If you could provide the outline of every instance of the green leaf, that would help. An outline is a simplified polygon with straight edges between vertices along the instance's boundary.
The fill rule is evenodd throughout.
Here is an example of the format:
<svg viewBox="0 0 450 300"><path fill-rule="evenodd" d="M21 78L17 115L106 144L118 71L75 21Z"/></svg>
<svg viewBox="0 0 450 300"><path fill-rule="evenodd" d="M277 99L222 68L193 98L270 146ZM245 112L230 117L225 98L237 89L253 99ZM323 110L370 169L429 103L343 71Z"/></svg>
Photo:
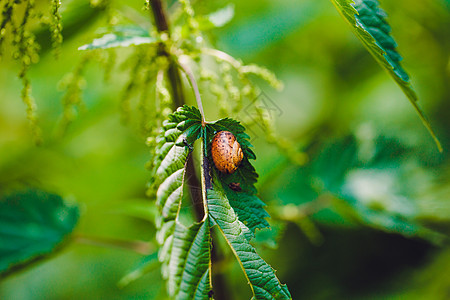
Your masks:
<svg viewBox="0 0 450 300"><path fill-rule="evenodd" d="M413 89L409 80L409 76L400 64L402 58L396 50L397 44L390 35L391 29L386 20L387 14L381 9L377 0L331 0L334 5L344 18L352 27L356 35L371 54L376 60L391 76L400 87L411 103L418 114L424 125L428 130L435 142L440 152L442 152L442 147L431 126L424 113L417 103L418 99L417 95Z"/></svg>
<svg viewBox="0 0 450 300"><path fill-rule="evenodd" d="M163 277L168 280L168 294L176 299L208 299L208 294L211 289L210 274L210 235L208 218L187 228L178 219L182 198L185 171L187 159L193 148L193 142L200 137L201 129L201 117L198 109L185 106L180 108L163 123L163 131L159 137L153 173L153 185L157 187L156 202L159 212L156 222L157 228L157 240L161 247L159 253L159 260L162 264Z"/></svg>
<svg viewBox="0 0 450 300"><path fill-rule="evenodd" d="M102 37L95 39L89 44L84 45L78 48L78 50L84 50L103 49L119 47L128 47L132 45L150 44L158 42L158 39L151 37L148 32L140 27L134 26L118 26L113 28L113 31L105 34Z"/></svg>
<svg viewBox="0 0 450 300"><path fill-rule="evenodd" d="M237 214L242 222L254 233L257 228L261 229L270 227L266 219L269 215L264 209L265 204L256 195L256 190L255 185L258 176L254 168L248 160L257 158L251 149L252 145L249 141L249 137L245 132L245 128L238 122L229 118L225 118L211 123L207 125L207 131L208 157L211 157L210 152L210 145L215 133L224 130L232 132L241 146L244 154L244 158L238 170L232 174L227 174L219 173L218 179L221 182L231 206ZM239 183L241 191L234 191L228 186L232 183ZM213 163L210 164L215 168Z"/></svg>
<svg viewBox="0 0 450 300"><path fill-rule="evenodd" d="M253 243L256 247L261 245L261 246L272 249L277 249L279 245L280 238L282 237L284 232L286 228L286 222L279 220L277 221L272 221L270 229L267 229L256 231L255 237Z"/></svg>
<svg viewBox="0 0 450 300"><path fill-rule="evenodd" d="M161 245L158 256L162 266L163 277L167 279L169 295L177 299L209 299L212 288L211 277L211 227L217 225L230 245L250 283L255 299L291 299L287 287L279 282L273 269L257 255L255 249L248 243L254 235L256 228L270 227L265 219L268 215L263 208L264 204L256 195L255 183L258 176L248 160L255 158L243 126L231 119L224 119L202 126L200 113L196 108L185 106L180 108L164 122L163 131L159 136L153 170L152 186L156 187L156 203L159 209L157 220L157 241ZM179 219L187 158L193 150L194 141L202 138L202 193L205 216L200 222L187 226L182 224ZM233 132L241 145L245 156L244 162L235 173L228 176L219 173L212 165L209 145L214 134L222 129ZM242 191L234 191L227 186L228 182L240 182Z"/></svg>
<svg viewBox="0 0 450 300"><path fill-rule="evenodd" d="M77 223L79 216L79 211L77 206L66 204L60 196L37 190L27 190L6 195L0 199L0 273L13 271L13 269L23 266L53 252L67 237L73 230Z"/></svg>
<svg viewBox="0 0 450 300"><path fill-rule="evenodd" d="M245 273L250 285L255 299L292 299L286 286L280 283L272 267L265 262L256 252L254 248L249 242L248 237L249 229L244 223L240 221L230 204L230 202L218 176L217 171L213 168L213 184L211 188L207 189L207 197L208 209L212 224L216 224L231 248L241 267Z"/></svg>
<svg viewBox="0 0 450 300"><path fill-rule="evenodd" d="M187 228L178 223L175 229L173 240L173 247L169 267L170 271L169 278L169 295L176 295L175 299L209 299L208 295L212 288L210 278L210 263L211 259L210 252L210 229L209 220L207 219L200 223L196 223Z"/></svg>
<svg viewBox="0 0 450 300"><path fill-rule="evenodd" d="M235 13L234 4L228 4L228 5L206 16L202 16L198 18L199 25L201 30L207 30L216 27L222 27L231 21L234 16Z"/></svg>
<svg viewBox="0 0 450 300"><path fill-rule="evenodd" d="M228 5L221 9L215 12L210 14L208 17L209 21L216 27L221 27L231 21L234 16L235 12L234 8L234 4L228 4Z"/></svg>

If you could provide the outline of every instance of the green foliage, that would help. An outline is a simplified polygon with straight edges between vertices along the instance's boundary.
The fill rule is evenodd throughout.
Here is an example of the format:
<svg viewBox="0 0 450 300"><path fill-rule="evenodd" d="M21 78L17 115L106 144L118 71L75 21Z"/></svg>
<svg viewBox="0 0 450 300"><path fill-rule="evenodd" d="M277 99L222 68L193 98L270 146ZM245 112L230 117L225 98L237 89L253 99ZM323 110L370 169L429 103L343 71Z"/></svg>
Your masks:
<svg viewBox="0 0 450 300"><path fill-rule="evenodd" d="M68 236L73 230L77 223L79 216L79 210L77 206L66 204L60 196L37 190L29 190L25 191L12 193L3 196L0 200L0 273L10 272L16 269L52 253Z"/></svg>
<svg viewBox="0 0 450 300"><path fill-rule="evenodd" d="M287 288L279 282L272 268L258 256L249 242L257 228L269 227L265 218L269 215L263 210L264 203L255 196L256 190L254 186L257 174L247 159L255 158L243 126L231 119L222 119L202 127L200 112L196 108L183 106L170 116L163 126L163 131L159 137L153 169L153 180L152 185L156 190L156 202L160 212L156 222L158 230L157 240L160 245L159 258L163 265L162 274L168 281L168 293L176 299L185 299L189 298L208 299L211 287L211 243L210 228L216 224L230 246L249 282L255 299L291 299ZM202 157L202 170L204 218L199 222L187 227L181 223L179 218L186 165L188 157L192 153L194 141L200 138L207 146L203 144ZM213 135L219 130L227 130L233 132L241 144L245 157L241 167L233 174L226 176L219 175L217 170L212 166L208 148ZM232 191L226 184L239 181L243 191Z"/></svg>
<svg viewBox="0 0 450 300"><path fill-rule="evenodd" d="M276 276L273 268L264 261L256 252L249 242L251 235L249 236L249 229L239 218L231 206L231 202L228 198L217 176L217 171L214 169L213 183L212 187L207 188L207 196L209 214L212 222L217 225L239 262L242 269L245 273L253 293L254 299L292 299L286 285L282 285ZM244 197L241 201L245 201Z"/></svg>
<svg viewBox="0 0 450 300"><path fill-rule="evenodd" d="M417 103L418 98L410 83L408 75L400 64L402 58L396 50L397 44L390 35L391 28L385 19L387 15L379 6L378 0L332 0L333 3L344 18L352 27L355 33L366 48L377 61L392 77L404 92L418 114L424 125L428 130L433 138L440 152L442 152L442 147L431 126L425 115Z"/></svg>
<svg viewBox="0 0 450 300"><path fill-rule="evenodd" d="M182 198L184 175L187 158L191 151L190 145L200 136L201 121L199 111L193 108L183 107L173 114L169 118L163 125L163 131L159 137L153 171L153 186L157 187L156 198L156 204L160 212L156 222L158 230L156 239L161 246L159 253L159 259L162 263L162 276L168 280L168 294L177 299L191 298L195 295L201 299L208 299L208 293L211 289L209 264L210 258L209 244L210 236L208 219L186 228L178 219Z"/></svg>
<svg viewBox="0 0 450 300"><path fill-rule="evenodd" d="M253 235L257 229L269 228L269 225L265 218L270 217L264 209L265 204L256 196L256 190L255 185L258 176L254 168L248 160L257 158L250 147L252 147L249 141L249 137L245 132L245 128L238 122L229 118L225 118L211 123L206 126L207 134L206 139L208 147L208 157L211 157L210 152L210 144L216 132L225 130L233 133L240 145L244 154L244 158L240 166L237 171L231 174L226 174L218 173L217 178L221 183L221 188L225 192L227 200L243 224L250 229ZM242 190L238 192L233 190L229 187L231 183L239 183ZM213 165L212 160L209 164Z"/></svg>
<svg viewBox="0 0 450 300"><path fill-rule="evenodd" d="M412 163L400 158L413 150L396 141L382 136L370 141L358 140L352 135L323 145L321 151L313 158L309 164L302 168L302 176L296 184L301 202L312 203L320 199L344 218L351 222L356 222L389 232L396 233L409 237L420 237L440 244L444 237L438 233L423 226L417 220L418 207L414 197L418 195L413 178L410 176ZM417 172L419 168L417 167L413 169Z"/></svg>
<svg viewBox="0 0 450 300"><path fill-rule="evenodd" d="M62 27L60 9L61 4L60 0L52 0L51 3L51 16L50 29L52 41L52 46L55 52L56 57L59 57L60 48L63 40L62 33Z"/></svg>
<svg viewBox="0 0 450 300"><path fill-rule="evenodd" d="M164 56L160 56L157 51L162 43L161 37L151 37L148 31L138 26L130 25L126 26L114 26L105 34L91 43L81 46L78 50L90 50L76 69L72 73L76 75L82 71L85 64L92 60L102 61L102 50L108 51L106 61L105 78L109 77L111 71L115 63L116 49L133 46L133 51L121 67L129 70L129 79L123 86L123 90L120 97L121 101L120 106L123 123L129 123L133 118L134 110L139 111L138 122L143 136L155 135L162 121L172 111L168 108L173 106L173 99L170 95L165 82L166 72L169 66L168 61ZM67 96L63 100L64 108L63 123L68 124L73 121L75 114L65 114L72 109L68 108L66 99L75 93L71 92L69 88L78 86L77 76L72 76L68 83ZM77 103L81 103L81 97L74 97ZM154 90L153 98L149 92L153 86Z"/></svg>
<svg viewBox="0 0 450 300"><path fill-rule="evenodd" d="M431 157L417 129L403 111L388 83L371 69L360 49L347 41L347 29L333 25L332 6L323 1L241 1L236 3L180 0L167 2L169 30L161 32L151 25L151 3L120 0L57 1L0 1L0 24L1 88L5 101L0 101L0 180L7 188L19 182L35 182L76 196L85 208L79 234L64 255L1 281L0 298L48 298L48 290L58 299L69 293L80 298L126 298L167 299L161 279L166 279L169 298L181 299L220 297L220 277L225 279L224 297L239 299L252 292L254 299L327 298L428 297L447 295L447 282L436 274L448 274L448 238L449 204L448 157ZM58 196L29 191L0 198L0 274L6 258L5 275L59 250L77 222L78 209L65 204ZM446 68L448 60L442 28L447 28L448 17L439 1L399 1L386 7L399 9L397 26L412 59L421 92L429 100L445 141L448 122ZM364 44L401 87L424 119L404 69L384 13L376 0L343 1L333 0ZM234 174L220 174L211 160L210 145L213 135L219 130L233 131L243 150L245 159ZM37 142L41 136L31 85L38 105L43 134L59 133L39 148L29 146L23 124L23 108L14 104L17 86L11 71L18 64L27 116ZM332 142L316 142L328 136L348 134L363 121L388 127L383 134L397 138L351 136ZM193 88L199 79L198 104L202 96L206 115L187 105L172 113L181 104L194 102L182 76L186 75ZM8 230L23 239L33 238L33 246L10 249L13 238L1 236ZM270 96L282 115L274 116L256 101L262 95ZM74 218L56 231L49 230L60 210ZM284 85L271 71L248 61L268 66L281 76L287 88L282 93L265 93L266 83L280 92ZM142 142L145 136L150 150L149 175L142 168L149 155ZM54 104L62 95L52 86L67 72L58 85L63 92L62 107ZM149 193L157 205L144 198L146 182L151 175ZM217 114L225 119L202 124L202 120ZM201 168L202 187L191 182ZM249 131L259 159L253 168L255 153L250 142ZM278 274L255 251L280 269ZM380 99L373 107L360 99ZM59 61L45 54L52 47ZM161 247L157 253L153 253L154 237ZM120 128L117 106L121 113L121 121L129 126ZM291 289L280 283L276 274L285 280ZM36 235L43 222L52 222ZM73 276L85 278L77 283L70 280ZM215 42L230 53L215 49ZM92 244L112 247L106 251ZM268 207L257 195L271 202ZM34 286L32 290L23 289L24 284ZM19 199L20 206L8 205ZM153 269L161 267L162 277ZM226 25L234 17L236 25ZM33 223L23 220L33 216ZM141 137L134 135L137 126ZM137 260L134 270L128 267ZM72 122L81 114L80 122Z"/></svg>
<svg viewBox="0 0 450 300"><path fill-rule="evenodd" d="M37 22L48 25L50 30L53 48L57 57L58 50L62 42L62 30L61 17L59 13L60 1L52 0L50 6L47 11L43 12L37 7L34 0L28 0L26 1L5 1L1 7L2 13L2 18L0 24L0 59L5 60L6 57L3 50L7 46L11 46L11 57L20 63L20 69L18 76L22 81L23 87L21 97L26 107L26 115L29 122L33 139L36 144L40 144L42 141L41 130L38 124L37 109L36 102L31 93L31 83L27 74L31 65L36 63L39 59L39 54L40 46L36 41L36 36L32 29L33 23Z"/></svg>
<svg viewBox="0 0 450 300"><path fill-rule="evenodd" d="M83 73L88 62L90 58L90 55L85 55L80 62L76 67L73 72L66 74L64 78L60 81L59 85L60 89L67 91L62 99L63 107L63 112L60 123L60 128L59 135L62 135L67 129L70 123L74 121L77 115L78 111L83 108L82 95L83 88L85 88L86 82L83 76Z"/></svg>

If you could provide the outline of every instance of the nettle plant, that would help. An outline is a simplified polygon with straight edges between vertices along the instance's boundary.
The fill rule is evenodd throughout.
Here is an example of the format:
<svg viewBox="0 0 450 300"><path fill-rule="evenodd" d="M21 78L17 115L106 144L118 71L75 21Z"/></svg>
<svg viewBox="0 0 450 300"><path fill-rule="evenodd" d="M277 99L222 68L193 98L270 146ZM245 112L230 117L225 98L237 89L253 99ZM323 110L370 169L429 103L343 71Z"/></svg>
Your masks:
<svg viewBox="0 0 450 300"><path fill-rule="evenodd" d="M130 48L130 54L124 64L130 75L121 95L121 110L124 122L129 121L134 113L139 115L139 127L147 139L152 158L148 164L151 175L148 193L158 207L156 240L160 247L157 254L151 254L144 264L120 281L123 286L146 272L150 263L157 259L161 264L162 275L167 281L167 292L174 299L210 299L215 297L212 266L215 262L216 247L229 247L243 272L255 299L291 299L288 287L280 282L273 268L260 257L251 242L257 230L270 227L264 202L258 197L255 185L258 175L251 163L255 156L243 125L231 117L242 109L244 99L254 100L261 92L252 81L251 76L261 77L277 90L283 86L270 71L256 65L247 65L226 53L210 46L207 31L230 21L233 15L233 5L207 15L197 16L188 0L180 0L171 7L171 24L160 0L146 1L145 8L153 17L154 28L117 24L121 19L121 11L115 10L112 1L92 1L91 5L107 10L109 25L104 34L78 49L85 52L84 58L61 83L67 92L63 99L63 114L60 128L62 134L82 106L81 94L85 65L93 59L107 66L105 73L107 77L115 61L117 48ZM0 272L8 274L52 252L62 246L76 225L79 218L79 210L76 205L67 203L58 196L35 190L5 194L0 203ZM36 105L30 93L30 81L27 76L28 67L38 60L38 46L32 29L38 24L47 24L50 29L54 51L57 56L62 42L60 4L58 0L51 0L49 6L36 6L33 0L2 1L2 20L0 24L0 49L7 44L13 49L12 55L21 65L19 76L23 82L22 97L36 142L41 140L37 120ZM407 74L400 64L401 57L398 53L383 11L376 0L331 0L367 49L402 89L441 150L440 144L419 107ZM301 164L306 160L286 140L276 134L273 125L261 109L256 106L257 120L266 128L267 140L283 149L294 162ZM209 122L203 112L201 94L207 93L216 101L217 109L225 118ZM183 88L183 73L188 81L197 102L197 107L186 106ZM192 201L192 211L182 210L182 201ZM139 98L138 103L133 107L132 97ZM185 191L190 191L190 197L183 195ZM33 230L24 225L34 225Z"/></svg>

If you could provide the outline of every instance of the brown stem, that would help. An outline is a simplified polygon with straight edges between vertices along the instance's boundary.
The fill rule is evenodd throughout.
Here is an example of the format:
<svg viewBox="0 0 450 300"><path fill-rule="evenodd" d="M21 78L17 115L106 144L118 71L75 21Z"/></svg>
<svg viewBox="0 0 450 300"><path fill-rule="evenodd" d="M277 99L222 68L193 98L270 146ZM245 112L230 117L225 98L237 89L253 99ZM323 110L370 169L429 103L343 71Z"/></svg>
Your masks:
<svg viewBox="0 0 450 300"><path fill-rule="evenodd" d="M158 54L165 56L169 58L169 66L167 71L167 75L169 79L171 92L175 109L185 104L185 98L183 92L181 78L180 73L176 64L170 58L170 56L163 43L161 43L158 50ZM165 11L162 2L159 0L149 0L151 8L154 18L156 27L159 33L163 33L163 32L170 36L169 26Z"/></svg>
<svg viewBox="0 0 450 300"><path fill-rule="evenodd" d="M181 79L179 71L175 63L171 62L170 63L167 71L167 75L169 79L171 92L174 102L175 109L185 104L185 98L183 92Z"/></svg>
<svg viewBox="0 0 450 300"><path fill-rule="evenodd" d="M176 63L172 61L168 52L164 44L161 43L158 51L160 55L166 56L169 60L169 66L167 72L170 85L170 90L174 105L174 109L185 104L185 99L182 85L181 76ZM201 187L200 182L195 171L193 157L194 156L190 155L187 162L186 176L193 204L198 221L202 220L204 215L203 207L198 203L202 204L202 195L198 191ZM168 21L166 15L162 2L159 0L149 0L153 14L156 28L160 33L164 32L170 36Z"/></svg>
<svg viewBox="0 0 450 300"><path fill-rule="evenodd" d="M164 9L160 0L148 0L150 4L154 17L156 26L158 31L161 32L168 31L169 28L166 16Z"/></svg>

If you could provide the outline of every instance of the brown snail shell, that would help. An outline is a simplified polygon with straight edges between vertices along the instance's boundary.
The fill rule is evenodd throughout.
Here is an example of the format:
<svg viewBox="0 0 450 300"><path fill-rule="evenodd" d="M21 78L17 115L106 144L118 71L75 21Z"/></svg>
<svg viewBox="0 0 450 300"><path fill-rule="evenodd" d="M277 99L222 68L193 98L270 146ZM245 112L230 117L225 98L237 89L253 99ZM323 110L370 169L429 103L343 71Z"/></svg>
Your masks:
<svg viewBox="0 0 450 300"><path fill-rule="evenodd" d="M231 132L227 131L219 131L214 137L212 141L212 146L211 150L214 163L217 169L223 173L230 174L235 172L239 166L243 158L243 153L242 149L240 145L237 141L235 136Z"/></svg>

